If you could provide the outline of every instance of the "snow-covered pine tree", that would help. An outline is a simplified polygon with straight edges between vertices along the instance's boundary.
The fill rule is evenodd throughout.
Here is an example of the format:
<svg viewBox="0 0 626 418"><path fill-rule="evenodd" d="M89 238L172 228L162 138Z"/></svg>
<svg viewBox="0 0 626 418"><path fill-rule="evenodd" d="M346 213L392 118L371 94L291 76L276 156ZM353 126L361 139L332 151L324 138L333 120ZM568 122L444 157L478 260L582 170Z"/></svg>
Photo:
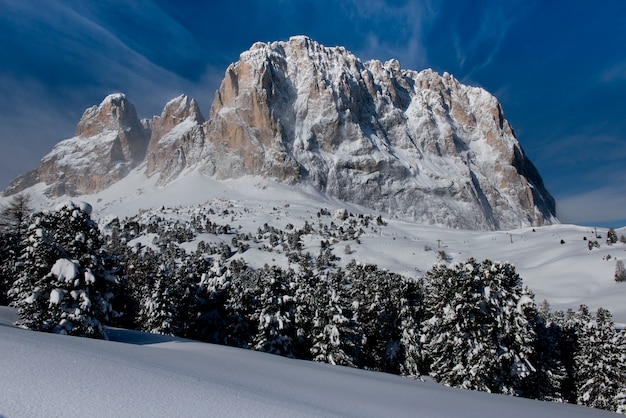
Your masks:
<svg viewBox="0 0 626 418"><path fill-rule="evenodd" d="M531 305L526 317L532 318L530 322L536 336L533 352L530 359L536 370L528 378L524 383L523 395L528 398L555 402L564 402L562 386L567 376L567 372L563 363L563 355L561 351L561 343L565 336L562 328L554 320L555 315L551 312L548 302L544 301L541 307L534 312Z"/></svg>
<svg viewBox="0 0 626 418"><path fill-rule="evenodd" d="M346 366L355 367L354 362L356 333L349 312L348 286L345 284L342 270L334 271L326 270L320 273L314 292L315 307L313 317L311 334L311 344L310 351L314 361Z"/></svg>
<svg viewBox="0 0 626 418"><path fill-rule="evenodd" d="M178 321L178 298L174 289L174 284L173 273L171 268L162 263L158 267L156 276L147 281L143 289L143 297L140 304L139 319L140 329L150 333L166 335L179 335L181 330Z"/></svg>
<svg viewBox="0 0 626 418"><path fill-rule="evenodd" d="M10 288L11 288L16 275L16 269L15 269L17 258L17 252L12 238L8 234L0 232L0 305L6 305L8 301L8 293Z"/></svg>
<svg viewBox="0 0 626 418"><path fill-rule="evenodd" d="M91 207L86 204L76 204L69 202L58 207L55 211L38 213L32 216L32 222L28 229L27 236L28 245L23 250L21 256L22 268L10 292L13 306L17 308L19 319L17 324L28 329L100 338L104 337L102 322L108 320L112 312L112 306L110 302L113 298L118 278L112 273L116 270L107 254L102 251L98 227L90 217Z"/></svg>
<svg viewBox="0 0 626 418"><path fill-rule="evenodd" d="M18 242L21 240L28 227L28 219L33 212L32 199L30 195L26 193L21 193L13 196L11 200L7 204L0 207L0 232L8 235L14 238Z"/></svg>
<svg viewBox="0 0 626 418"><path fill-rule="evenodd" d="M576 351L577 339L577 328L580 321L577 320L578 313L570 308L566 312L560 311L554 311L548 317L556 326L560 334L558 338L557 349L565 373L561 382L561 396L564 401L570 403L576 403L576 389L574 375L575 364L574 357Z"/></svg>
<svg viewBox="0 0 626 418"><path fill-rule="evenodd" d="M257 297L258 303L254 317L259 327L253 340L253 348L256 350L289 357L294 357L293 343L296 335L296 329L294 325L294 303L293 290L290 285L290 278L294 275L293 271L285 271L277 266L265 267L258 271L259 288L260 292Z"/></svg>
<svg viewBox="0 0 626 418"><path fill-rule="evenodd" d="M255 319L255 314L258 303L257 296L262 292L258 288L257 274L242 262L241 263L231 262L231 267L233 270L233 277L227 292L227 297L225 304L226 317L224 335L225 339L224 344L242 348L251 348L252 343L258 328L258 317Z"/></svg>
<svg viewBox="0 0 626 418"><path fill-rule="evenodd" d="M456 263L449 267L442 264L434 266L426 275L426 290L425 305L428 313L422 329L428 355L432 361L430 373L437 381L452 386L498 393L514 394L522 385L523 381L534 370L529 361L533 348L534 334L524 313L528 305L534 304L532 297L523 286L512 264L487 261L479 263L472 258L463 263Z"/></svg>
<svg viewBox="0 0 626 418"><path fill-rule="evenodd" d="M326 272L315 272L311 270L305 256L298 256L298 261L292 283L294 292L294 324L296 331L296 337L294 341L294 352L296 357L301 359L312 360L310 349L313 343L313 335L314 319L316 308L318 303L317 296L318 288L320 285L320 276Z"/></svg>
<svg viewBox="0 0 626 418"><path fill-rule="evenodd" d="M401 331L400 345L401 349L400 372L402 375L417 378L426 370L426 364L423 346L421 339L421 324L424 317L424 292L422 280L410 280L404 279L402 289L402 296L400 302L399 318Z"/></svg>
<svg viewBox="0 0 626 418"><path fill-rule="evenodd" d="M196 291L195 315L193 320L191 337L210 342L221 344L226 344L227 339L227 324L228 310L229 306L227 301L232 279L232 272L226 263L221 258L217 258L212 261L211 267L201 273L199 282Z"/></svg>
<svg viewBox="0 0 626 418"><path fill-rule="evenodd" d="M614 344L617 350L620 354L619 366L622 371L619 372L623 379L615 397L616 412L623 414L626 414L626 331L623 329L615 335Z"/></svg>
<svg viewBox="0 0 626 418"><path fill-rule="evenodd" d="M198 303L199 283L202 272L207 270L192 256L182 258L174 274L174 283L169 292L173 292L176 308L177 317L176 321L178 328L177 335L190 338L190 332L198 315Z"/></svg>
<svg viewBox="0 0 626 418"><path fill-rule="evenodd" d="M602 307L597 310L595 317L590 316L587 306L581 305L576 320L577 340L574 358L574 376L577 393L577 404L612 411L618 411L618 396L626 383L626 376L624 375L623 357L616 339L616 333L610 312Z"/></svg>
<svg viewBox="0 0 626 418"><path fill-rule="evenodd" d="M357 345L357 355L355 361L356 367L395 373L400 373L400 345L401 333L398 302L401 298L402 279L399 275L382 270L374 265L362 265L352 262L345 268L351 285L351 293L353 318L362 337Z"/></svg>
<svg viewBox="0 0 626 418"><path fill-rule="evenodd" d="M28 227L28 220L33 210L31 204L31 197L27 194L16 194L8 204L0 206L0 304L4 305L8 303L8 292L16 278L18 266L18 257L24 247L24 235Z"/></svg>
<svg viewBox="0 0 626 418"><path fill-rule="evenodd" d="M151 282L156 276L160 262L159 255L151 248L137 243L135 246L127 247L127 250L119 256L123 260L122 265L122 280L120 280L121 292L114 300L119 308L120 314L113 323L117 326L133 329L142 329L141 318L140 312L142 308L142 304L146 296L146 289L152 288Z"/></svg>

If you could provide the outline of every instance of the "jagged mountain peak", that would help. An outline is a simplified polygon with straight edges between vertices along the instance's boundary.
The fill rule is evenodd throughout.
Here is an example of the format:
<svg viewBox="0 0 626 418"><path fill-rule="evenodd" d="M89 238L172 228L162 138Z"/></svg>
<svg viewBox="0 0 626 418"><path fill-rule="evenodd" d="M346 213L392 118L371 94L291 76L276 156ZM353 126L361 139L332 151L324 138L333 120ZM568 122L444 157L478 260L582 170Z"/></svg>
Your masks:
<svg viewBox="0 0 626 418"><path fill-rule="evenodd" d="M286 41L256 43L227 68L206 122L194 100L182 95L168 102L161 113L143 127L137 118L133 107L122 94L108 96L102 103L87 110L77 128L77 138L102 137L107 132L124 144L141 144L132 155L145 157L147 176L158 175L158 184L166 184L193 168L218 179L259 176L291 184L308 184L329 196L421 222L458 228L479 229L502 229L556 222L554 200L547 191L538 172L525 155L496 98L483 89L464 85L447 72L441 75L430 69L419 71L403 69L397 60L363 62L343 47L326 47L305 36L295 36ZM63 184L58 193L89 192L106 186L99 168L82 169L79 181L69 163L63 166L63 176L51 176L43 169L46 161L60 159L45 156L32 181ZM128 132L139 132L143 130L146 135L143 141L123 141ZM142 161L123 152L125 169L136 166ZM96 153L113 154L107 147L92 147ZM81 182L89 181L91 186L76 187Z"/></svg>
<svg viewBox="0 0 626 418"><path fill-rule="evenodd" d="M494 229L548 223L554 220L554 202L534 168L525 156L496 98L481 88L466 86L447 73L441 75L429 69L420 72L401 69L398 60L362 62L342 47L327 48L301 35L282 42L256 43L228 68L212 107L208 127L209 146L205 147L208 173L221 178L258 175L292 183L308 182L332 196L424 222L464 228Z"/></svg>
<svg viewBox="0 0 626 418"><path fill-rule="evenodd" d="M105 131L116 130L127 128L136 128L140 123L135 108L128 100L125 94L121 93L107 95L99 105L88 108L83 114L76 128L76 136L90 137L100 134Z"/></svg>
<svg viewBox="0 0 626 418"><path fill-rule="evenodd" d="M205 120L200 111L198 104L194 99L190 99L185 95L180 95L166 104L160 116L155 116L152 121L152 131L146 155L146 173L149 177L158 173L159 177L159 184L163 184L175 178L188 166L193 166L199 162L205 141L205 135L203 125Z"/></svg>
<svg viewBox="0 0 626 418"><path fill-rule="evenodd" d="M184 94L182 94L177 97L169 101L165 106L160 116L161 120L169 118L172 124L173 125L185 119L190 118L200 124L206 122L195 99L191 98Z"/></svg>
<svg viewBox="0 0 626 418"><path fill-rule="evenodd" d="M71 196L94 193L104 189L125 177L130 171L144 160L149 138L149 133L137 116L134 106L128 100L124 94L116 93L107 96L99 105L88 108L83 114L76 128L76 136L59 142L47 155L43 157L38 168L28 172L14 180L5 191L5 195L15 193L38 183L46 183L45 193L53 197L64 195Z"/></svg>

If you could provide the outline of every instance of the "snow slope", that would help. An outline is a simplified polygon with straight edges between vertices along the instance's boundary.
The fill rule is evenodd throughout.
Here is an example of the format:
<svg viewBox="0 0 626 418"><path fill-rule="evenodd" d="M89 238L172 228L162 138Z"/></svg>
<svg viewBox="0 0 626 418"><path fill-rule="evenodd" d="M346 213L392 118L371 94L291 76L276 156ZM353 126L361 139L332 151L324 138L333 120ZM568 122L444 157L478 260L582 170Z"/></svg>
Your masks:
<svg viewBox="0 0 626 418"><path fill-rule="evenodd" d="M94 340L28 331L5 325L12 320L10 310L0 307L0 368L2 375L0 382L0 417L52 417L75 416L108 417L212 416L229 417L255 416L290 417L312 416L395 417L525 417L529 416L556 417L596 417L611 416L606 412L578 406L543 402L444 387L431 381L422 382L387 374L290 359L263 353L117 329L109 330L110 341Z"/></svg>

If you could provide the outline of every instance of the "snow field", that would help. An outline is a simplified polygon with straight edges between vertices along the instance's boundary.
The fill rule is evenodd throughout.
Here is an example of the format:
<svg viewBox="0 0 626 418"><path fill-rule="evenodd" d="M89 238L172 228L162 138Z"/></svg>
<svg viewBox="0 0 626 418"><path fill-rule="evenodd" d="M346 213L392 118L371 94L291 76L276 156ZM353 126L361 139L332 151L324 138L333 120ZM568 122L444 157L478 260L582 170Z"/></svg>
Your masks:
<svg viewBox="0 0 626 418"><path fill-rule="evenodd" d="M0 381L0 414L7 417L65 417L73 416L118 417L214 416L229 417L253 416L262 417L356 416L361 417L515 417L542 416L579 418L611 416L607 412L566 404L558 404L450 388L428 381L423 382L382 373L289 359L258 352L118 329L108 329L110 341L96 340L27 331L0 324L0 367L4 375ZM8 308L1 308L0 322L12 321L12 314Z"/></svg>

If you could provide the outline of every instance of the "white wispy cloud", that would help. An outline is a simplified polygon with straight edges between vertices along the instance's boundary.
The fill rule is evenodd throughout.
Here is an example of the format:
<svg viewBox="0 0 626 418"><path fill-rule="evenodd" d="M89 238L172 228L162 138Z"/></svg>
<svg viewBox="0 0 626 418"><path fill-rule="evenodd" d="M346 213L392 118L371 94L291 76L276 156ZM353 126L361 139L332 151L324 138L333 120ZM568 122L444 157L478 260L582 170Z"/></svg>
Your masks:
<svg viewBox="0 0 626 418"><path fill-rule="evenodd" d="M567 223L593 225L593 224L606 225L613 222L618 223L623 223L623 225L612 225L618 227L626 225L626 187L623 183L614 183L609 186L577 194L557 197L557 215L562 222Z"/></svg>
<svg viewBox="0 0 626 418"><path fill-rule="evenodd" d="M471 78L472 74L489 66L494 58L499 52L514 23L528 13L530 9L534 6L532 2L526 1L491 1L479 8L478 21L473 24L477 29L468 35L466 29L461 35L459 25L467 25L466 17L460 15L456 24L451 27L455 51L459 64L465 71L465 78Z"/></svg>
<svg viewBox="0 0 626 418"><path fill-rule="evenodd" d="M355 15L354 18L361 20L363 28L369 26L365 44L360 50L354 51L357 55L366 59L372 59L386 60L392 58L398 59L403 67L419 70L427 66L426 46L424 40L424 35L428 20L433 18L438 12L438 1L407 1L400 4L381 1L369 0L362 1L356 0L351 0L346 10ZM390 32L394 33L390 37Z"/></svg>

